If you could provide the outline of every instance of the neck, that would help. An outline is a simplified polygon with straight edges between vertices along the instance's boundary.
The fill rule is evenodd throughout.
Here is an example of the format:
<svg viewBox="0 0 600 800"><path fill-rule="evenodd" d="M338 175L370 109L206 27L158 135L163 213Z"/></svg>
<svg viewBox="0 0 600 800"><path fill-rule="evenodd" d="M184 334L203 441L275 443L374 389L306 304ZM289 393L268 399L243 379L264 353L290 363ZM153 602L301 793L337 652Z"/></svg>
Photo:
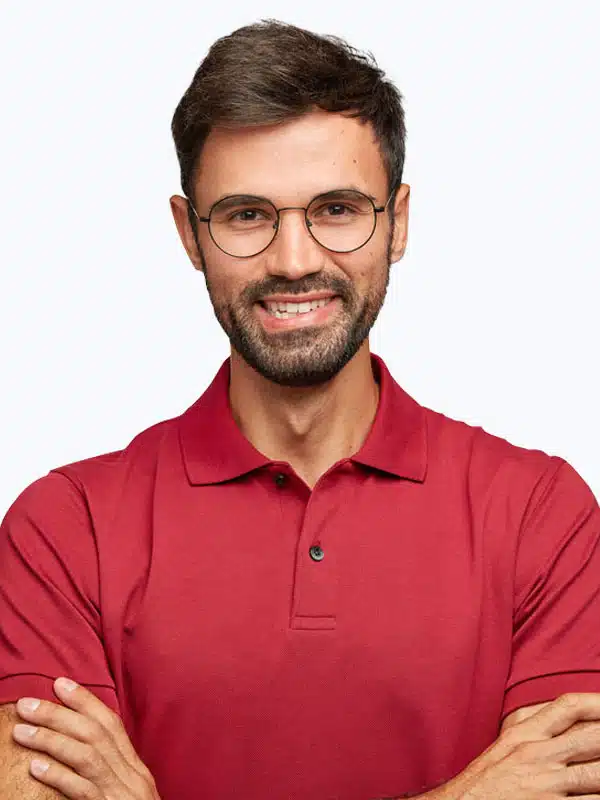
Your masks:
<svg viewBox="0 0 600 800"><path fill-rule="evenodd" d="M367 341L353 358L332 380L323 385L305 388L279 386L267 380L246 364L236 351L232 351L229 394L232 413L239 428L256 449L272 460L288 462L299 476L312 488L321 476L336 462L357 452L368 434L376 413L379 395L378 386L373 375Z"/></svg>

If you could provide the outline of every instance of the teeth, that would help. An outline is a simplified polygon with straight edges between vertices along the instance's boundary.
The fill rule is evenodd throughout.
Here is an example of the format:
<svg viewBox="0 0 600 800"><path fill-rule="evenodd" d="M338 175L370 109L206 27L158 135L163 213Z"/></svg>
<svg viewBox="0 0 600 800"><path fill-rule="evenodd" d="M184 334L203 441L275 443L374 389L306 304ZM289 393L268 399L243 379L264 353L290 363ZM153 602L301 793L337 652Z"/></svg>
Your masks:
<svg viewBox="0 0 600 800"><path fill-rule="evenodd" d="M312 301L307 301L299 303L274 301L273 302L267 301L266 306L268 311L279 319L287 319L291 316L295 316L299 314L308 313L324 306L330 302L332 298L323 298L323 299Z"/></svg>

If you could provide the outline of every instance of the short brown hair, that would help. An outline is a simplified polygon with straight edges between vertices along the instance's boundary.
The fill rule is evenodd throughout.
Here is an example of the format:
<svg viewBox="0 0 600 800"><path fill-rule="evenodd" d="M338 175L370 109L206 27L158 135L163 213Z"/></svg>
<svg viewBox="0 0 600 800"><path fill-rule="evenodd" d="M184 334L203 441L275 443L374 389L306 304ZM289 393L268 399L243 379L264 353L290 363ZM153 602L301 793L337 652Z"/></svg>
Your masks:
<svg viewBox="0 0 600 800"><path fill-rule="evenodd" d="M331 112L345 112L373 125L388 176L389 191L397 189L401 182L404 163L406 136L402 96L393 83L387 80L372 55L360 52L338 37L322 35L276 20L263 20L257 23L242 27L214 42L196 72L190 85L177 106L172 121L172 132L180 166L182 190L187 197L193 199L194 173L202 147L211 129L216 126L229 128L274 124L298 117L316 108Z"/></svg>

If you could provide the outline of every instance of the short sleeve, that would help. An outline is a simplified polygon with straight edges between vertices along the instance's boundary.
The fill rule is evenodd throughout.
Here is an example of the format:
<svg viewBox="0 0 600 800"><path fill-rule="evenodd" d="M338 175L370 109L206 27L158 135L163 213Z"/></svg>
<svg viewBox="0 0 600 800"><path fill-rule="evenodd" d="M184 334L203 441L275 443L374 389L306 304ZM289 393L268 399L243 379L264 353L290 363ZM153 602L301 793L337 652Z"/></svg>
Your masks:
<svg viewBox="0 0 600 800"><path fill-rule="evenodd" d="M600 510L591 490L572 467L561 459L552 459L550 467L535 489L522 523L515 570L515 602L512 663L506 689L503 717L521 707L551 700L566 692L600 692Z"/></svg>
<svg viewBox="0 0 600 800"><path fill-rule="evenodd" d="M8 511L0 528L0 704L14 702L21 696L31 695L58 702L51 685L57 676L65 675L84 685L117 713L119 708L114 685L103 645L99 592L98 561L93 530L85 499L75 484L63 474L51 473L32 484L20 495Z"/></svg>

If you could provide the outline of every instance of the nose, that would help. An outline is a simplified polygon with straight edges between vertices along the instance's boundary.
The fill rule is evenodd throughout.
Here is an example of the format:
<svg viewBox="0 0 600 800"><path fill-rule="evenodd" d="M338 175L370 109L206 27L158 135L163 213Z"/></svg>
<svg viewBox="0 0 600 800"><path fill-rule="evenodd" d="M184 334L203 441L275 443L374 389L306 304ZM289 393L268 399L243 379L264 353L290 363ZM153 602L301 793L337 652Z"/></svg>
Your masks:
<svg viewBox="0 0 600 800"><path fill-rule="evenodd" d="M307 275L321 271L324 265L325 257L324 251L312 237L306 227L304 208L288 207L280 210L279 225L275 239L267 251L267 267L270 274L286 278L290 280L297 280Z"/></svg>

